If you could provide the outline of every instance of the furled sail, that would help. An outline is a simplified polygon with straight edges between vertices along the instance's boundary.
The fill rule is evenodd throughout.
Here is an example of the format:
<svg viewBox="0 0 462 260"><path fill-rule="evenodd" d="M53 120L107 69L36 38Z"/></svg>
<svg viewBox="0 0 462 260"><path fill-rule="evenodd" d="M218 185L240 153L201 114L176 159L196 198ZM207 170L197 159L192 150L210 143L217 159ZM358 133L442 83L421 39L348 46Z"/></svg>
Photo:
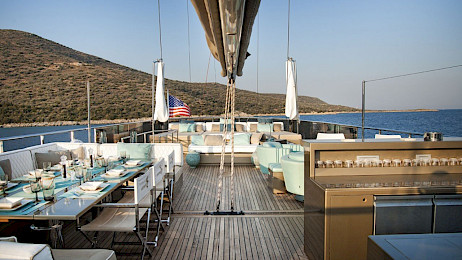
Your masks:
<svg viewBox="0 0 462 260"><path fill-rule="evenodd" d="M245 60L248 55L247 51L250 41L253 24L260 4L260 0L191 0L200 20L204 30L208 46L213 56L219 61L222 68L221 76L227 76L231 78L235 78L235 76L242 76L242 71L244 66Z"/></svg>

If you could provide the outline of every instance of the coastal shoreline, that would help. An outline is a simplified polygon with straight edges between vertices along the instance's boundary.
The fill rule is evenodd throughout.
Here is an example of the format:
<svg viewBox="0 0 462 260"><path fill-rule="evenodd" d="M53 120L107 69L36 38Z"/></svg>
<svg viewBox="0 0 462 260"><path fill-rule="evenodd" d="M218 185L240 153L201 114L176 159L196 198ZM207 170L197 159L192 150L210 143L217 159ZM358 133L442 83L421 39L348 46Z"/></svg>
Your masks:
<svg viewBox="0 0 462 260"><path fill-rule="evenodd" d="M56 121L54 122L45 122L23 123L15 123L0 125L0 128L27 127L55 126L85 125L87 125L88 121ZM150 116L145 118L129 119L100 120L92 120L90 124L95 125L116 124L134 122L147 121L151 120ZM381 112L385 113L398 112L435 112L440 111L437 109L410 109L406 110L367 110L366 113L374 113ZM361 113L361 111L352 112L350 111L338 111L338 112L300 113L300 115L321 115L334 114L357 113ZM255 114L252 116L284 116L284 114ZM251 116L244 113L239 116ZM206 117L202 115L203 116L191 116L194 117Z"/></svg>

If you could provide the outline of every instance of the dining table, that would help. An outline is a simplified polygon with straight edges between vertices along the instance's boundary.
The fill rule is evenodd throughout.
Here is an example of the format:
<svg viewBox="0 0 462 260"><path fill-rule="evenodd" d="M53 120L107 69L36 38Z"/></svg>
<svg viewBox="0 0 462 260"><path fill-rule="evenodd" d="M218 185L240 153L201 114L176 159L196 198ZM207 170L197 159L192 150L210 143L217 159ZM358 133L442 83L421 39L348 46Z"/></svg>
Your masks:
<svg viewBox="0 0 462 260"><path fill-rule="evenodd" d="M8 222L13 220L48 221L50 226L55 225L59 222L64 221L78 221L80 217L86 213L97 204L109 197L114 191L140 174L145 172L147 168L160 162L156 159L152 160L140 160L138 164L134 165L127 165L120 161L113 169L118 170L122 173L116 176L108 175L106 167L95 167L90 169L92 177L88 182L97 182L100 186L98 190L92 191L86 191L81 189L81 180L78 179L64 178L61 171L54 172L55 176L55 186L54 199L51 201L45 201L41 192L36 193L25 192L23 188L33 180L27 175L11 180L11 187L7 188L4 198L21 199L21 205L11 208L0 208L0 222ZM62 234L57 234L58 237L62 240Z"/></svg>

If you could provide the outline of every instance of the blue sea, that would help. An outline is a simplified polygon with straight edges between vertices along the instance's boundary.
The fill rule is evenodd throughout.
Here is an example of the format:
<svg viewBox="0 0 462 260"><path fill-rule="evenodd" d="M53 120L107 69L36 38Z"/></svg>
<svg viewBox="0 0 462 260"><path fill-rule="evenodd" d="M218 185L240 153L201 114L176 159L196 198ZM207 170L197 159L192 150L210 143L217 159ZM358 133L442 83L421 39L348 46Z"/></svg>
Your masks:
<svg viewBox="0 0 462 260"><path fill-rule="evenodd" d="M455 136L462 137L462 109L453 109L451 110L445 110L422 112L388 112L366 113L365 118L365 126L375 128L399 130L400 131L421 133L428 132L442 132L444 137ZM344 113L340 114L306 115L301 116L301 120L317 121L357 126L361 127L361 113ZM74 129L81 129L87 126L49 126L47 127L29 127L7 128L0 128L0 138L46 132ZM24 139L4 142L4 151L13 150L28 146L32 144L36 145L40 143L40 137L33 137ZM45 136L45 143L59 141L69 141L71 137L69 133ZM77 131L74 138L87 142L87 131ZM371 131L366 131L365 138L373 137L375 132Z"/></svg>

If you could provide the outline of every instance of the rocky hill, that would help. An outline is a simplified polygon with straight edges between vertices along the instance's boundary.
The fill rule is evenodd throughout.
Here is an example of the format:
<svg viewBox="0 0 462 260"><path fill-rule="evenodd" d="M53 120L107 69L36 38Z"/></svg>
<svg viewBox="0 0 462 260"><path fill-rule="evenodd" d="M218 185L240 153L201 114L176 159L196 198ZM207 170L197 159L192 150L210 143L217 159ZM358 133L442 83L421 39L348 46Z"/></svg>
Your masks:
<svg viewBox="0 0 462 260"><path fill-rule="evenodd" d="M151 116L151 74L133 69L90 55L80 52L30 33L12 30L0 30L0 124L63 121L80 121L86 119L86 80L91 81L92 119L126 119L147 117ZM193 115L218 115L223 113L225 85L210 83L191 83L166 79L166 87L172 95L176 96L189 105ZM237 89L236 94L236 111L248 114L271 114L284 113L285 95L279 94L263 94ZM299 98L299 108L302 113L316 112L357 111L352 108L328 104L317 98L303 96Z"/></svg>

